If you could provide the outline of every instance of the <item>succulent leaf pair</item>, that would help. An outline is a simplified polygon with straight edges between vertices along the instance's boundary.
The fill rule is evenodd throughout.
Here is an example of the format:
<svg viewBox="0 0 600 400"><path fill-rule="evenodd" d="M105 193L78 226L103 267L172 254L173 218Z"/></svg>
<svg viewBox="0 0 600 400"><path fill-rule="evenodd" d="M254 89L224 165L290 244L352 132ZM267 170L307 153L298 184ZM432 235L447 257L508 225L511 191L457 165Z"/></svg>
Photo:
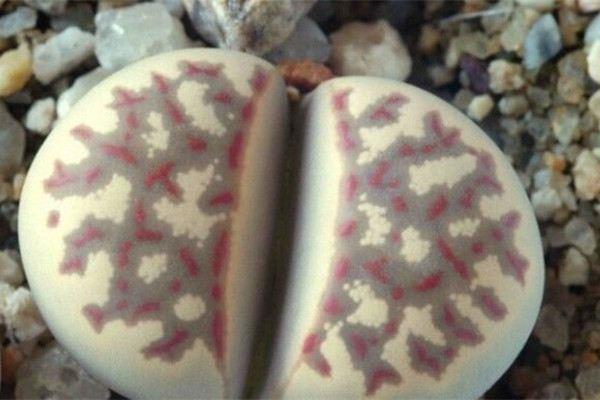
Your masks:
<svg viewBox="0 0 600 400"><path fill-rule="evenodd" d="M442 100L409 85L375 78L352 77L329 80L304 99L294 125L294 139L302 146L288 146L289 113L283 81L271 64L246 54L210 49L171 52L138 62L109 77L86 95L54 130L34 160L23 191L19 225L20 243L28 279L40 308L55 336L93 375L117 391L131 397L238 397L246 395L272 397L478 397L500 376L516 356L531 331L540 305L543 283L543 257L535 217L517 177L494 144L474 124ZM258 372L265 378L249 392L243 390ZM280 207L276 201L289 201L297 207ZM267 347L266 362L255 355ZM277 245L288 236L289 249ZM282 185L291 192L278 197ZM273 291L273 273L279 291Z"/></svg>

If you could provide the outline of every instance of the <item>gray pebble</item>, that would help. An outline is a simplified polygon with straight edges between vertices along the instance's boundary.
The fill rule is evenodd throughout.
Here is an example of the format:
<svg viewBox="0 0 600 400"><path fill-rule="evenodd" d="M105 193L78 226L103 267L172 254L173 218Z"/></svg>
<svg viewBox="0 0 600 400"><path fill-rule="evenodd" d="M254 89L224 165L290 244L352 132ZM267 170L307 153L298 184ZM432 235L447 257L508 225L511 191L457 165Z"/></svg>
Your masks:
<svg viewBox="0 0 600 400"><path fill-rule="evenodd" d="M38 44L34 49L33 54L33 71L35 76L42 83L47 84L63 74L70 72L93 54L94 44L94 35L83 31L77 27L69 27L57 35L51 38L42 44Z"/></svg>
<svg viewBox="0 0 600 400"><path fill-rule="evenodd" d="M17 398L68 398L107 399L111 396L109 389L97 382L85 372L81 366L71 357L67 351L55 342L47 345L43 350L39 350L24 362L17 372L15 393Z"/></svg>
<svg viewBox="0 0 600 400"><path fill-rule="evenodd" d="M585 32L584 39L584 44L587 45L591 44L600 38L600 14L598 14L590 23L587 27Z"/></svg>
<svg viewBox="0 0 600 400"><path fill-rule="evenodd" d="M559 53L562 48L561 35L557 24L552 14L548 13L539 18L532 27L528 33L524 43L523 65L528 69L535 69L539 67Z"/></svg>
<svg viewBox="0 0 600 400"><path fill-rule="evenodd" d="M585 370L580 371L575 380L576 385L580 392L583 399L600 399L600 364L593 367Z"/></svg>
<svg viewBox="0 0 600 400"><path fill-rule="evenodd" d="M295 30L285 42L266 55L265 58L275 63L288 59L300 60L305 59L309 59L320 63L324 62L329 58L330 50L330 45L327 37L313 20L305 17L300 20L297 25Z"/></svg>
<svg viewBox="0 0 600 400"><path fill-rule="evenodd" d="M4 105L0 101L0 175L8 176L15 172L20 165L23 157L25 146L25 131L19 122L13 118Z"/></svg>
<svg viewBox="0 0 600 400"><path fill-rule="evenodd" d="M59 15L65 12L66 7L69 0L23 0L26 4L47 14L52 15Z"/></svg>
<svg viewBox="0 0 600 400"><path fill-rule="evenodd" d="M24 30L32 28L37 24L37 12L29 7L20 7L11 13L4 16L0 17L0 38L8 38Z"/></svg>
<svg viewBox="0 0 600 400"><path fill-rule="evenodd" d="M153 55L168 51L189 47L191 43L185 34L182 23L172 16L164 5L160 3L143 3L128 7L103 11L98 13L95 18L96 30L96 39L95 52L101 66L110 70L117 70L137 60Z"/></svg>
<svg viewBox="0 0 600 400"><path fill-rule="evenodd" d="M579 398L576 389L570 383L562 382L554 382L544 386L541 392L541 398L546 399L553 399L557 400L562 399L566 400Z"/></svg>
<svg viewBox="0 0 600 400"><path fill-rule="evenodd" d="M565 231L565 236L569 242L571 244L577 247L583 253L587 255L592 255L596 249L597 241L595 233L591 225L584 219L580 217L575 217L570 219L564 229Z"/></svg>
<svg viewBox="0 0 600 400"><path fill-rule="evenodd" d="M570 247L567 251L564 259L560 266L559 275L559 279L562 284L566 286L582 286L587 284L589 280L589 261L582 255L580 251L573 247Z"/></svg>
<svg viewBox="0 0 600 400"><path fill-rule="evenodd" d="M94 23L94 11L90 3L75 3L66 10L64 14L57 16L51 18L51 26L54 31L62 31L71 26L76 26L85 31L93 32L95 28Z"/></svg>
<svg viewBox="0 0 600 400"><path fill-rule="evenodd" d="M161 3L166 7L170 14L177 18L181 18L184 14L185 13L185 9L182 0L155 0L156 2Z"/></svg>
<svg viewBox="0 0 600 400"><path fill-rule="evenodd" d="M569 343L569 328L567 319L554 305L546 305L541 309L534 332L542 344L555 350L563 353L567 348Z"/></svg>
<svg viewBox="0 0 600 400"><path fill-rule="evenodd" d="M310 9L317 0L306 0L302 1L282 0L275 1L271 0L235 1L211 0L183 0L190 19L195 28L205 40L219 47L244 51L258 55L262 55L272 50L285 41L294 30L296 24Z"/></svg>

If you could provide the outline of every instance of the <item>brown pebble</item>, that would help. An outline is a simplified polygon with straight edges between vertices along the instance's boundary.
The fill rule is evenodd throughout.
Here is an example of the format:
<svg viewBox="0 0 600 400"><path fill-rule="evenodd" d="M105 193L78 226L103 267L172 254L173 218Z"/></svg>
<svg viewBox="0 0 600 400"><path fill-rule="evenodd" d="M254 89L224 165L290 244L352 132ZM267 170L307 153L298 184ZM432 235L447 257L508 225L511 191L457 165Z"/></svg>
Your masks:
<svg viewBox="0 0 600 400"><path fill-rule="evenodd" d="M598 355L594 352L589 350L587 350L582 353L581 358L581 366L585 368L593 366L597 364L599 360L599 359Z"/></svg>
<svg viewBox="0 0 600 400"><path fill-rule="evenodd" d="M579 360L577 356L573 355L568 355L563 359L562 364L563 369L567 371L571 371L575 369L575 367L579 364Z"/></svg>
<svg viewBox="0 0 600 400"><path fill-rule="evenodd" d="M15 383L15 375L17 370L19 366L25 358L22 352L18 349L16 345L8 345L7 347L3 347L1 351L1 379L3 384L11 385Z"/></svg>
<svg viewBox="0 0 600 400"><path fill-rule="evenodd" d="M485 9L487 6L486 2L481 0L474 0L472 1L468 1L464 2L462 9L462 13L472 13L479 12Z"/></svg>
<svg viewBox="0 0 600 400"><path fill-rule="evenodd" d="M527 366L520 366L514 368L510 371L509 384L512 391L517 397L523 397L535 390L541 383L540 375L532 368Z"/></svg>
<svg viewBox="0 0 600 400"><path fill-rule="evenodd" d="M311 91L321 83L329 79L333 78L333 73L329 68L322 64L309 60L283 60L277 67L279 71L283 76L286 84L293 86L303 92Z"/></svg>
<svg viewBox="0 0 600 400"><path fill-rule="evenodd" d="M8 39L4 38L0 38L0 52L1 52L9 48L10 46L10 42ZM0 3L2 3L1 0Z"/></svg>
<svg viewBox="0 0 600 400"><path fill-rule="evenodd" d="M430 55L437 49L440 42L442 38L441 32L437 29L431 25L423 25L421 29L418 45L419 49L425 54Z"/></svg>
<svg viewBox="0 0 600 400"><path fill-rule="evenodd" d="M559 155L551 152L545 152L543 155L543 159L546 166L550 169L557 172L562 172L565 170L567 163L565 158L563 155Z"/></svg>
<svg viewBox="0 0 600 400"><path fill-rule="evenodd" d="M541 354L537 359L536 365L539 370L543 371L547 370L550 367L551 363L550 359L547 355L543 354Z"/></svg>

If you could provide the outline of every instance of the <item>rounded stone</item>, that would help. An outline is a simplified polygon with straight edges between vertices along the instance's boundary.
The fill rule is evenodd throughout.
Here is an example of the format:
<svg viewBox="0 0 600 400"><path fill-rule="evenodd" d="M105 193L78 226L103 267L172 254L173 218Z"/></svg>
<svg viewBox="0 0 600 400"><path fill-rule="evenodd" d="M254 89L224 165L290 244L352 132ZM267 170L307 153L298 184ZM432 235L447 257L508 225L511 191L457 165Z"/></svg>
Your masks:
<svg viewBox="0 0 600 400"><path fill-rule="evenodd" d="M96 33L95 54L101 66L108 70L115 71L136 61L157 54L185 48L192 47L190 41L185 34L183 24L176 18L170 14L165 4L153 2L135 4L128 7L107 10L99 12L95 17Z"/></svg>
<svg viewBox="0 0 600 400"><path fill-rule="evenodd" d="M38 153L27 176L20 207L19 236L25 272L37 304L55 337L93 377L120 393L131 398L241 397L250 355L250 333L254 331L272 220L278 157L287 114L287 103L283 81L271 64L249 55L212 49L178 51L145 59L112 75L89 91L55 127Z"/></svg>
<svg viewBox="0 0 600 400"><path fill-rule="evenodd" d="M25 152L26 138L25 131L21 125L12 115L6 107L4 103L0 102L0 176L6 177L10 177L14 174L21 164Z"/></svg>
<svg viewBox="0 0 600 400"><path fill-rule="evenodd" d="M300 130L305 142L296 232L285 303L264 395L268 397L307 398L478 398L502 375L516 357L531 332L541 304L544 276L544 264L540 235L530 203L520 181L503 154L478 126L446 102L413 86L380 78L350 77L329 80L304 99Z"/></svg>
<svg viewBox="0 0 600 400"><path fill-rule="evenodd" d="M297 23L312 7L316 0L307 0L303 1L287 0L274 1L266 0L257 0L234 4L221 0L182 0L191 22L200 35L208 42L223 48L240 50L255 54L262 55L274 49L285 41L295 29Z"/></svg>
<svg viewBox="0 0 600 400"><path fill-rule="evenodd" d="M588 70L588 74L592 80L594 80L596 83L600 83L600 40L594 41L589 50L587 57Z"/></svg>
<svg viewBox="0 0 600 400"><path fill-rule="evenodd" d="M21 44L18 48L4 52L0 57L0 96L7 96L15 93L22 89L30 79L32 72L32 67L31 54L27 44Z"/></svg>
<svg viewBox="0 0 600 400"><path fill-rule="evenodd" d="M401 80L407 79L411 72L412 66L412 59L402 39L396 29L391 26L386 20L379 20L373 23L353 22L346 24L330 35L331 47L330 63L333 71L338 75L360 75L373 76Z"/></svg>

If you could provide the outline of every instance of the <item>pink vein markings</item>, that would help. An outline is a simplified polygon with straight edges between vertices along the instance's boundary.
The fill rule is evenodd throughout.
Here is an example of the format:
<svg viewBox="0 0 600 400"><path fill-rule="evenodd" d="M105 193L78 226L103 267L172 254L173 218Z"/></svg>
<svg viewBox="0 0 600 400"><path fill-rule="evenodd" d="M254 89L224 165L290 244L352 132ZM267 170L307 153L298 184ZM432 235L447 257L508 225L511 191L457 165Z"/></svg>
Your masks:
<svg viewBox="0 0 600 400"><path fill-rule="evenodd" d="M503 192L503 188L497 178L494 160L488 152L470 147L461 141L461 130L444 125L441 113L432 109L423 116L425 135L419 138L401 137L368 166L358 165L357 161L360 150L359 128L384 127L397 122L402 108L410 99L399 93L392 93L376 100L361 114L355 118L348 110L348 99L351 93L349 89L335 91L331 98L337 144L344 161L344 174L341 183L335 262L314 325L303 341L301 360L325 377L336 373L320 348L326 337L325 323L333 326L341 322L340 335L352 359L352 367L362 372L366 380L365 395L374 395L385 384L400 385L402 379L398 371L382 357L384 346L396 335L405 307L431 305L434 324L443 334L447 345L439 346L414 333L408 337L412 369L439 379L463 346L476 346L485 339L474 323L466 316L462 315L448 299L451 294L468 294L489 320L502 321L507 313L506 307L491 288L480 287L470 290L475 264L491 255L497 255L503 273L514 278L516 285L523 285L528 262L520 255L514 244L514 231L519 226L520 213L511 210L498 221L488 219L480 213L477 206L481 196ZM456 157L471 153L476 159L477 167L449 191L444 185L436 185L426 194L419 196L406 187L410 181L409 168L448 156ZM388 303L387 321L377 328L349 322L345 319L358 308L343 288L344 284L356 281L368 284L377 296ZM385 245L362 247L359 242L368 223L358 209L358 191L366 192L376 205L386 208L393 228ZM432 250L418 265L408 266L401 257L391 258L401 244L401 232L412 224L433 244ZM476 216L481 222L473 236L454 238L446 234L450 221Z"/></svg>
<svg viewBox="0 0 600 400"><path fill-rule="evenodd" d="M75 229L65 237L66 251L59 270L66 275L85 275L90 255L102 249L109 253L114 272L109 291L109 300L103 304L87 304L82 311L96 332L100 333L109 321L120 320L132 326L143 320L159 321L163 323L164 336L146 345L140 350L147 357L173 362L181 358L186 350L191 348L195 339L200 337L211 351L221 369L224 358L227 328L223 300L230 245L230 210L236 207L240 174L243 167L244 145L254 119L256 103L268 85L268 73L258 66L248 81L254 93L249 97L242 96L225 74L221 65L202 62L180 62L180 74L173 79L156 72L152 74L152 85L136 91L118 87L113 90L114 98L109 106L116 111L119 121L115 130L107 134L96 133L89 125L81 124L72 129L71 134L90 149L90 156L79 163L67 165L59 159L55 160L53 173L43 182L45 190L55 197L86 196L104 188L115 174L126 178L131 185L131 196L121 224L89 216ZM199 210L207 214L227 212L227 220L218 222L212 229L202 248L186 236L173 238L172 228L157 217L152 208L157 201L165 198L175 203L181 201L182 190L176 180L177 174L207 167L216 158L221 158L219 173L224 179L211 182L198 205ZM208 87L198 106L214 105L215 115L227 129L226 137L215 138L208 130L194 125L192 119L176 96L178 86L187 81L197 81ZM180 296L187 293L202 296L209 311L198 321L181 321L174 315L173 306ZM146 158L147 145L142 136L153 128L147 123L150 113L158 113L166 129L170 132L168 148ZM168 270L150 283L143 281L137 272L144 255L160 254L157 249L167 253ZM54 228L58 225L60 216L70 213L69 209L51 210L47 219L47 227Z"/></svg>

